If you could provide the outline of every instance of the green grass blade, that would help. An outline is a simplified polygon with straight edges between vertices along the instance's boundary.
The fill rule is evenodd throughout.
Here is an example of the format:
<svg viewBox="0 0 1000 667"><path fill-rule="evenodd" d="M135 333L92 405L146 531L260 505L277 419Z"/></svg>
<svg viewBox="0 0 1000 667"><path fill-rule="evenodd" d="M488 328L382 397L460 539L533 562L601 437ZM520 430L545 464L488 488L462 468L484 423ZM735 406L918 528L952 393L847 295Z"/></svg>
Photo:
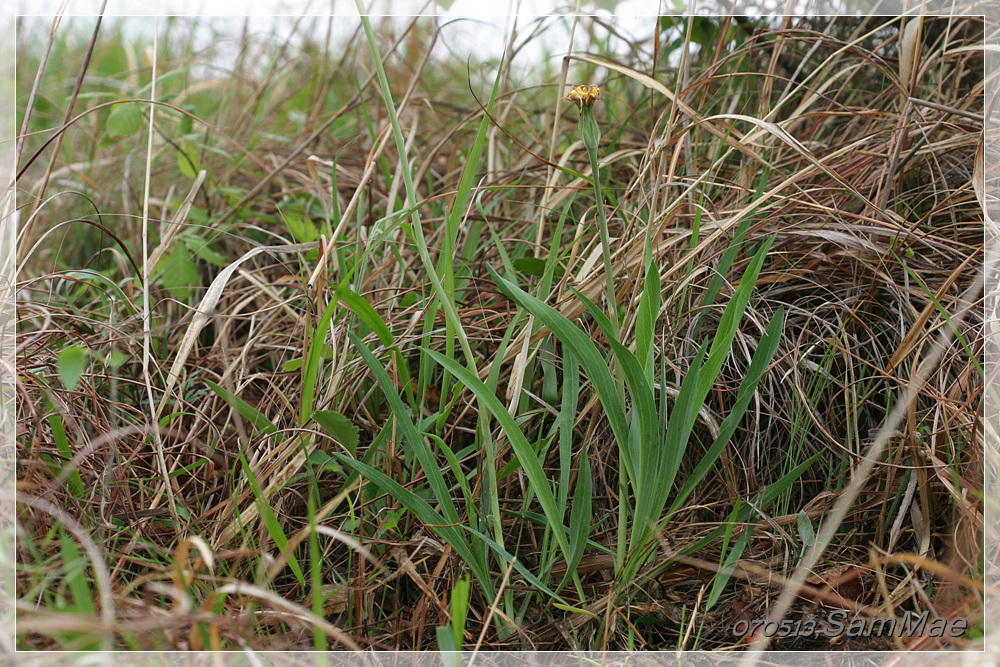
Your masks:
<svg viewBox="0 0 1000 667"><path fill-rule="evenodd" d="M649 261L647 267L645 281L636 316L636 357L641 363L649 383L653 381L654 368L653 353L653 338L661 301L661 283L658 269L654 261Z"/></svg>
<svg viewBox="0 0 1000 667"><path fill-rule="evenodd" d="M319 363L324 354L326 337L331 320L339 302L339 298L333 298L324 311L314 330L309 337L309 344L302 372L302 403L300 407L300 424L304 425L314 410L314 399Z"/></svg>
<svg viewBox="0 0 1000 667"><path fill-rule="evenodd" d="M66 433L62 417L57 411L49 415L48 420L57 449L61 457L65 460L67 465L73 458L73 452ZM69 490L76 499L86 500L88 493L78 469L73 469L66 478ZM54 405L45 393L46 410L54 410Z"/></svg>
<svg viewBox="0 0 1000 667"><path fill-rule="evenodd" d="M236 409L239 414L250 422L254 429L260 430L269 435L277 433L278 429L270 420L247 403L231 392L210 380L206 379L207 385L218 395L231 406Z"/></svg>
<svg viewBox="0 0 1000 667"><path fill-rule="evenodd" d="M575 356L590 380L608 417L612 430L619 445L628 457L625 462L631 479L635 479L633 463L628 455L629 429L624 407L620 401L617 387L606 361L588 335L555 309L525 292L511 282L498 275L492 268L488 266L489 271L499 290L509 298L532 314L555 334L567 350Z"/></svg>
<svg viewBox="0 0 1000 667"><path fill-rule="evenodd" d="M580 457L574 500L571 506L570 527L570 556L567 561L567 571L556 590L560 590L575 573L584 553L591 530L593 517L592 510L593 481L589 457L589 446L584 444Z"/></svg>
<svg viewBox="0 0 1000 667"><path fill-rule="evenodd" d="M652 386L648 381L639 360L623 345L618 341L611 321L594 303L581 294L577 294L590 314L598 323L611 345L614 359L621 370L632 401L633 415L638 424L638 431L631 434L629 442L629 456L634 463L637 476L633 482L639 508L638 498L645 496L645 500L654 500L648 494L652 487L652 482L658 474L664 434L664 424L657 410ZM637 514L633 519L645 521L647 517L641 517Z"/></svg>
<svg viewBox="0 0 1000 667"><path fill-rule="evenodd" d="M439 463L413 422L388 374L361 339L348 330L348 336L374 375L406 440L424 471L431 489L440 505L448 523L459 523L459 517L448 487L441 472Z"/></svg>
<svg viewBox="0 0 1000 667"><path fill-rule="evenodd" d="M705 604L706 612L713 607L720 597L734 570L737 562L741 557L753 532L753 526L749 525L744 527L743 531L726 558L714 580L710 594ZM733 517L731 517L729 526L734 525ZM738 507L733 514L737 513ZM725 546L722 551L725 553Z"/></svg>
<svg viewBox="0 0 1000 667"><path fill-rule="evenodd" d="M767 328L752 358L751 363L741 383L735 404L721 425L719 435L703 456L670 507L669 514L673 514L690 495L711 469L724 450L742 419L757 388L780 343L784 320L783 308L779 307Z"/></svg>
<svg viewBox="0 0 1000 667"><path fill-rule="evenodd" d="M471 368L475 368L475 359L453 301L444 288L431 259L423 234L419 212L416 206L417 199L403 135L375 35L363 4L361 0L355 0L374 62L402 168L407 197L407 207L412 209L412 222L410 229L417 251L432 287L446 318L457 335L467 363Z"/></svg>
<svg viewBox="0 0 1000 667"><path fill-rule="evenodd" d="M280 552L284 552L289 547L289 541L261 488L257 481L252 469L241 450L238 456L242 467L255 498L258 507L258 511L270 536ZM304 575L293 553L289 552L288 557L288 564L303 590L307 587Z"/></svg>
<svg viewBox="0 0 1000 667"><path fill-rule="evenodd" d="M744 273L737 288L725 310L721 319L702 373L698 399L700 404L708 394L726 358L730 352L733 340L741 322L767 254L776 237L772 235L760 247Z"/></svg>
<svg viewBox="0 0 1000 667"><path fill-rule="evenodd" d="M377 486L392 497L418 518L428 529L446 542L470 568L484 591L489 595L494 590L490 576L483 566L474 556L470 545L456 525L458 521L448 520L431 507L429 503L387 476L379 470L339 452L332 453L344 465L358 472L363 478Z"/></svg>
<svg viewBox="0 0 1000 667"><path fill-rule="evenodd" d="M396 342L388 327L372 306L362 297L343 285L337 288L336 293L343 305L353 312L368 326L375 332L383 346L390 347Z"/></svg>
<svg viewBox="0 0 1000 667"><path fill-rule="evenodd" d="M569 559L570 551L564 524L564 509L557 507L551 487L537 456L521 430L500 401L476 375L453 360L429 348L423 348L431 357L449 371L470 390L474 393L502 428L530 483L551 525L554 535L562 550L565 558Z"/></svg>

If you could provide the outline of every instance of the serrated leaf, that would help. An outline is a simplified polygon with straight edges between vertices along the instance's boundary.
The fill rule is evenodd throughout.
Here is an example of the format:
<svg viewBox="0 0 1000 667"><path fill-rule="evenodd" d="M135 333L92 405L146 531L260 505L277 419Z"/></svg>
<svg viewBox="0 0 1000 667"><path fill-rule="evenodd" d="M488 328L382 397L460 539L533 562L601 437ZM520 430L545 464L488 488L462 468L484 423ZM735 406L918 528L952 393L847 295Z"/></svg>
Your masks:
<svg viewBox="0 0 1000 667"><path fill-rule="evenodd" d="M72 391L76 389L82 376L86 369L89 361L89 355L87 349L82 346L76 345L62 349L59 354L57 364L58 372L61 382L68 390Z"/></svg>
<svg viewBox="0 0 1000 667"><path fill-rule="evenodd" d="M359 430L346 416L334 411L318 410L313 413L312 418L335 439L350 452L352 457L356 456L356 451L359 438Z"/></svg>
<svg viewBox="0 0 1000 667"><path fill-rule="evenodd" d="M124 104L115 105L108 117L106 124L106 130L109 136L114 137L126 136L137 132L140 128L142 124L142 113L138 103L122 103Z"/></svg>

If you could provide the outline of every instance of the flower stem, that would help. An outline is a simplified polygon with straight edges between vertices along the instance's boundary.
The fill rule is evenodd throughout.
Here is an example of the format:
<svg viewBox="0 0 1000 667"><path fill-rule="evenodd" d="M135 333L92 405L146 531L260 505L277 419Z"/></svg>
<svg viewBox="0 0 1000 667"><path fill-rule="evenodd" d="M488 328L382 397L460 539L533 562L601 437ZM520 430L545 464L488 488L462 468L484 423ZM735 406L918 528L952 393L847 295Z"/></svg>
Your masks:
<svg viewBox="0 0 1000 667"><path fill-rule="evenodd" d="M592 148L588 147L588 153L591 164L597 211L598 222L602 249L602 256L605 272L605 293L609 314L615 338L620 342L618 313L610 248L610 238L600 180L600 174L596 147Z"/></svg>

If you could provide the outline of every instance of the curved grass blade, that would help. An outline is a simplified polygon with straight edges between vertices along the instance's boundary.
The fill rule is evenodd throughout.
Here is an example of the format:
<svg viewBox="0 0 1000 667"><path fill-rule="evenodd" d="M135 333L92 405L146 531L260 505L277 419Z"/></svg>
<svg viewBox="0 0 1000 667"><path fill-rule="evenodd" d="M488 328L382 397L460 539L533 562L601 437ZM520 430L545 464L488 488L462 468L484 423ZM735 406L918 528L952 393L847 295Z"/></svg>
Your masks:
<svg viewBox="0 0 1000 667"><path fill-rule="evenodd" d="M624 407L620 401L617 387L606 361L590 338L572 322L554 308L522 290L513 283L503 278L491 267L486 266L499 290L506 296L531 313L555 334L567 350L575 356L590 380L608 417L613 432L625 459L625 464L630 478L635 480L635 468L628 448L629 430Z"/></svg>
<svg viewBox="0 0 1000 667"><path fill-rule="evenodd" d="M753 356L749 367L741 383L735 404L721 425L719 434L715 441L705 453L673 502L668 513L673 514L690 495L716 462L731 438L744 415L764 373L778 347L784 322L783 309L779 307L768 326Z"/></svg>
<svg viewBox="0 0 1000 667"><path fill-rule="evenodd" d="M450 491L446 484L438 462L414 424L395 387L385 370L361 339L352 332L348 331L348 336L374 375L405 438L424 471L431 489L441 506L448 523L456 524L460 522Z"/></svg>
<svg viewBox="0 0 1000 667"><path fill-rule="evenodd" d="M739 285L726 308L720 321L702 373L697 402L701 404L710 391L725 360L730 352L733 340L741 322L752 293L756 286L757 278L776 235L772 235L763 242L741 278Z"/></svg>
<svg viewBox="0 0 1000 667"><path fill-rule="evenodd" d="M564 511L557 507L550 484L532 447L516 423L499 400L476 375L454 360L428 348L421 348L474 393L501 426L521 464L551 526L556 539L568 561L571 553L564 525Z"/></svg>
<svg viewBox="0 0 1000 667"><path fill-rule="evenodd" d="M492 595L493 590L492 581L483 565L474 557L471 547L457 527L458 521L448 521L426 501L387 476L379 470L339 452L331 453L344 465L354 470L365 479L373 483L400 503L411 512L431 531L447 542L470 568L485 592Z"/></svg>

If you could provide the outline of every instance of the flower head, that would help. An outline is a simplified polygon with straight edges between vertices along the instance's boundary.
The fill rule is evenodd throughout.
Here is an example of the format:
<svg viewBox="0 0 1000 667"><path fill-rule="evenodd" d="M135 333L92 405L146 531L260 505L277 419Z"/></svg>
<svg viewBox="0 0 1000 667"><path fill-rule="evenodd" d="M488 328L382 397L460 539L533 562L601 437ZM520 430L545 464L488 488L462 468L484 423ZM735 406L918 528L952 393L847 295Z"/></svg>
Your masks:
<svg viewBox="0 0 1000 667"><path fill-rule="evenodd" d="M577 86L572 89L565 99L574 103L582 110L585 108L589 108L601 97L601 90L599 86L594 85L588 86Z"/></svg>

